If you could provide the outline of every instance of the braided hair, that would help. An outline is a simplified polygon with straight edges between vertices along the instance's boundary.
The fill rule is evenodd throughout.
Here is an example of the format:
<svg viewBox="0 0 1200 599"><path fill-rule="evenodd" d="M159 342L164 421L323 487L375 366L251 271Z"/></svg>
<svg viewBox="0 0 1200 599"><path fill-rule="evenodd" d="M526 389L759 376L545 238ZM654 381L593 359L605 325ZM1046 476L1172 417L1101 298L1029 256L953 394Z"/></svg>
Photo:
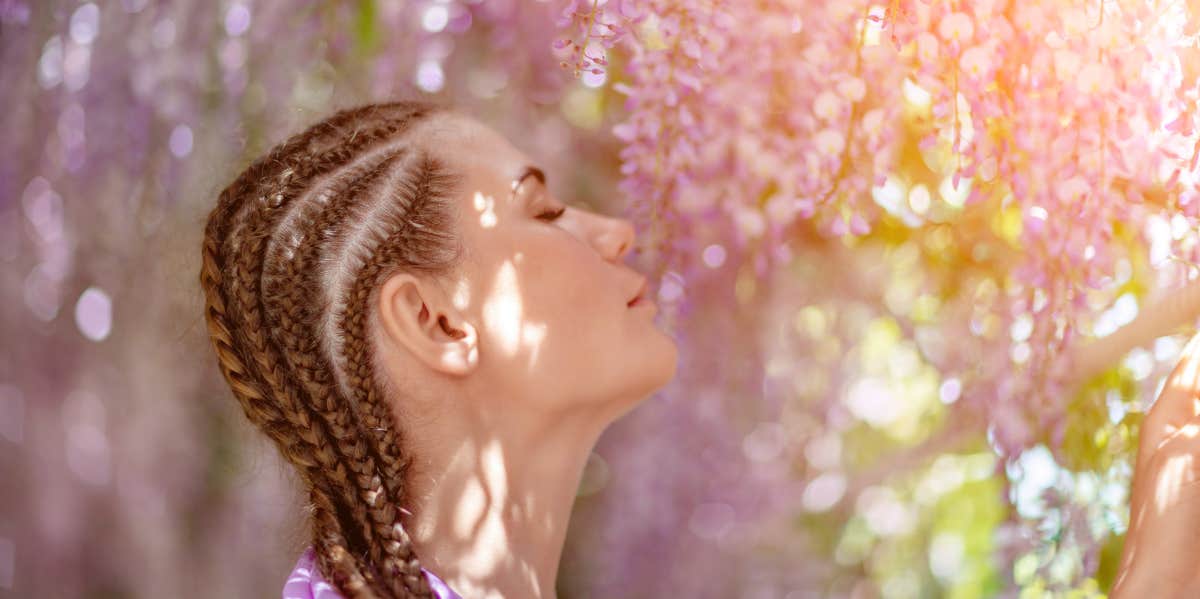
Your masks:
<svg viewBox="0 0 1200 599"><path fill-rule="evenodd" d="M445 109L421 102L399 101L343 109L283 141L246 167L220 194L206 224L199 280L205 296L204 316L221 371L246 416L272 440L285 459L296 467L308 494L314 545L321 570L345 597L433 597L399 513L406 500L404 480L411 458L405 452L386 397L391 386L374 362L372 301L384 279L401 269L440 276L458 267L462 254L454 226L453 192L459 181L443 163L413 142L414 125Z"/></svg>

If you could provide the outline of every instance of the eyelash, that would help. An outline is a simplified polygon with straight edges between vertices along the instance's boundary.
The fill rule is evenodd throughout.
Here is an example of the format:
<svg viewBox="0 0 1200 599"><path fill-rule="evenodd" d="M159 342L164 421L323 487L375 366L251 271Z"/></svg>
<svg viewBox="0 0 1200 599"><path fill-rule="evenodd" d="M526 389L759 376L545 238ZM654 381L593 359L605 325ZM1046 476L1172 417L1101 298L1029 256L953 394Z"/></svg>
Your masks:
<svg viewBox="0 0 1200 599"><path fill-rule="evenodd" d="M556 220L560 217L565 213L566 207L563 207L556 210L549 211L539 214L537 218L545 220L552 222Z"/></svg>

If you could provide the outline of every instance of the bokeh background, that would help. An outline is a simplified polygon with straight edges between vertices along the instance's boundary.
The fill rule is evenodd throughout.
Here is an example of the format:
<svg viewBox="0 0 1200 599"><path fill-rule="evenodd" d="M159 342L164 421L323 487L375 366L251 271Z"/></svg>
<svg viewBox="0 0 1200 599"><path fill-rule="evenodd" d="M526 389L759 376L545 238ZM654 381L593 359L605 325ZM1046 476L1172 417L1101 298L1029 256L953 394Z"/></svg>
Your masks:
<svg viewBox="0 0 1200 599"><path fill-rule="evenodd" d="M0 276L4 277L0 379L0 594L16 597L275 597L303 545L302 502L290 472L245 420L218 372L205 334L198 277L201 231L218 192L253 156L336 108L384 98L419 97L453 105L493 125L546 167L558 198L638 223L638 265L652 275L663 327L680 341L680 367L675 382L607 430L586 466L559 578L559 597L1100 597L1112 582L1128 517L1127 492L1138 424L1200 315L1197 269L1197 1L967 2L364 0L339 2L124 0L101 2L0 0Z"/></svg>

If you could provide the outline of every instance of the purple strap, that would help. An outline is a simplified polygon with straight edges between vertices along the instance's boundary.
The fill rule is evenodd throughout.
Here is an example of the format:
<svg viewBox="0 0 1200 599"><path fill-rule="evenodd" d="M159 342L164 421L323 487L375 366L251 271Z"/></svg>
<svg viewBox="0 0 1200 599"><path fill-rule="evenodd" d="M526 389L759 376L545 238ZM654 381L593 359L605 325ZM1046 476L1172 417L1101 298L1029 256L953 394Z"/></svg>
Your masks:
<svg viewBox="0 0 1200 599"><path fill-rule="evenodd" d="M316 563L314 548L310 544L299 558L287 580L282 592L282 599L345 599L335 587L324 579ZM437 599L463 599L460 595L451 589L439 578L431 572L422 567L422 572L426 577Z"/></svg>

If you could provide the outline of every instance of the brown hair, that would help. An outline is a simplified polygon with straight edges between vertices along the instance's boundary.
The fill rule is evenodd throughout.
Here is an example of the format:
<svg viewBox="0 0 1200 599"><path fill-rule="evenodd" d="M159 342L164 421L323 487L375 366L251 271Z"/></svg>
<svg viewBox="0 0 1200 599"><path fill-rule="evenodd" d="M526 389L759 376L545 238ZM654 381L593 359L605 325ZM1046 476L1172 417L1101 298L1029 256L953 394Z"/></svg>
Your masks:
<svg viewBox="0 0 1200 599"><path fill-rule="evenodd" d="M462 252L455 232L452 191L457 182L440 161L411 142L413 125L444 109L420 102L389 102L343 109L279 144L253 162L222 191L205 228L200 282L205 296L205 317L220 369L247 417L272 439L283 456L296 467L308 491L314 545L320 569L346 597L432 597L400 515L410 457L404 453L386 396L391 386L374 365L372 301L382 280L399 269L439 275L458 267Z"/></svg>

